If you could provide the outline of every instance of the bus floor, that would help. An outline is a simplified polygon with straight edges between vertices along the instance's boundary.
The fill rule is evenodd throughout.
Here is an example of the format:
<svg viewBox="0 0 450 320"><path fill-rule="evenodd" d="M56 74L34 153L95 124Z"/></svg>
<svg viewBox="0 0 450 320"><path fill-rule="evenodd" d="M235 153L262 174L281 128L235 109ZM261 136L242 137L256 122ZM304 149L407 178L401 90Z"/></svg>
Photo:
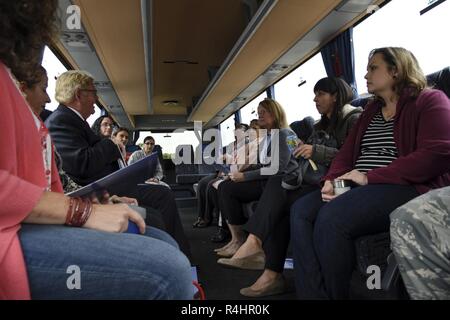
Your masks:
<svg viewBox="0 0 450 320"><path fill-rule="evenodd" d="M262 271L242 270L225 268L217 264L218 256L214 253L214 249L223 245L211 242L210 239L217 230L217 226L213 225L206 228L193 228L192 225L197 219L197 207L179 208L184 229L190 241L193 258L192 262L197 268L197 273L199 282L204 288L206 299L211 300L249 300L254 299L240 295L239 290L244 287L250 286L258 278ZM260 300L290 300L295 299L294 276L292 270L285 270L284 275L288 285L288 292L284 294L271 296L260 298L254 298Z"/></svg>

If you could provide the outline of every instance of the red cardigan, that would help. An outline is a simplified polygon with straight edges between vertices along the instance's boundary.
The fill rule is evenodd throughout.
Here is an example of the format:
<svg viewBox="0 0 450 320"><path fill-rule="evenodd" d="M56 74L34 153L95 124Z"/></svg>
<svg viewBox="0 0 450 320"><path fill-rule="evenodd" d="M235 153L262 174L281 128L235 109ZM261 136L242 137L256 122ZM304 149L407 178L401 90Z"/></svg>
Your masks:
<svg viewBox="0 0 450 320"><path fill-rule="evenodd" d="M424 89L417 98L411 97L407 89L398 101L394 124L394 138L399 157L388 166L371 170L367 174L369 184L384 184L413 185L420 194L425 193L430 190L450 185L450 101L444 93L438 90ZM362 138L368 127L373 117L381 108L380 102L374 102L367 106L348 136L344 144L334 159L327 174L322 180L332 180L354 169L355 164L360 154L360 147Z"/></svg>
<svg viewBox="0 0 450 320"><path fill-rule="evenodd" d="M2 131L2 136L0 140L0 299L30 299L26 269L18 235L21 223L36 205L43 194L46 184L40 139L38 131L27 103L12 80L5 66L0 61L0 127ZM62 188L54 160L52 160L52 191L62 192Z"/></svg>

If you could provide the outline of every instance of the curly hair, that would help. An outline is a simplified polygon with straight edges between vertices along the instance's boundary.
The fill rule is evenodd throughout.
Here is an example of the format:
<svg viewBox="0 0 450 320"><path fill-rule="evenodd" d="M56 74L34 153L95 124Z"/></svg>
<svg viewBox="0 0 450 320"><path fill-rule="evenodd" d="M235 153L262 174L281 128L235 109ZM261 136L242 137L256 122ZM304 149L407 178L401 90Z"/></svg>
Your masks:
<svg viewBox="0 0 450 320"><path fill-rule="evenodd" d="M117 126L113 119L108 115L103 115L101 116L95 120L91 127L92 131L97 135L100 137L102 137L101 130L101 124L103 120L103 119L108 118L110 119L115 127Z"/></svg>
<svg viewBox="0 0 450 320"><path fill-rule="evenodd" d="M16 77L22 81L28 81L40 63L44 46L51 43L52 39L56 33L58 18L57 16L58 0L45 0L41 1L29 0L0 0L0 59L11 71Z"/></svg>

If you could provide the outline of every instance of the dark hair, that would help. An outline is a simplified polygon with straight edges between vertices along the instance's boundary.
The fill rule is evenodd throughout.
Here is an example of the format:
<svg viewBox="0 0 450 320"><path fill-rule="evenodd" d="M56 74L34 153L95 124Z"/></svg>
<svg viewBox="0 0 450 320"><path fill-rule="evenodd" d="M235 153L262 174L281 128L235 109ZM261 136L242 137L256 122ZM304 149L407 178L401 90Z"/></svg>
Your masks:
<svg viewBox="0 0 450 320"><path fill-rule="evenodd" d="M339 116L341 112L344 105L349 103L353 98L353 93L352 89L343 79L334 77L326 77L319 80L315 85L313 90L314 92L321 91L328 93L333 95L336 94L336 103L334 107L330 119L326 115L322 115L321 119L318 124L321 129L330 132L334 130L337 124Z"/></svg>
<svg viewBox="0 0 450 320"><path fill-rule="evenodd" d="M9 68L16 78L26 82L37 68L42 58L43 49L45 45L50 44L52 39L56 33L58 20L57 16L58 0L45 0L41 1L29 0L0 0L0 60Z"/></svg>
<svg viewBox="0 0 450 320"><path fill-rule="evenodd" d="M389 71L395 70L397 74L395 78L395 85L393 89L398 96L402 95L403 90L407 87L412 89L411 96L417 97L427 84L425 75L421 69L417 60L413 53L401 47L385 47L372 50L369 55L369 61L376 54L381 54L385 62L387 63Z"/></svg>
<svg viewBox="0 0 450 320"><path fill-rule="evenodd" d="M108 115L103 115L96 119L92 125L91 128L97 136L104 138L103 137L101 134L101 124L103 120L103 119L108 118L112 121L113 125L113 126L117 126L116 125L113 119Z"/></svg>
<svg viewBox="0 0 450 320"><path fill-rule="evenodd" d="M152 136L148 136L144 138L144 143L149 140L151 140L155 141L155 140Z"/></svg>
<svg viewBox="0 0 450 320"><path fill-rule="evenodd" d="M129 129L128 129L124 127L119 127L115 129L112 134L114 136L118 135L116 134L122 131L124 131L128 133L129 136L130 134L130 133Z"/></svg>
<svg viewBox="0 0 450 320"><path fill-rule="evenodd" d="M247 131L249 129L249 125L248 125L244 123L236 123L235 126L236 129L240 129L241 128L245 131Z"/></svg>

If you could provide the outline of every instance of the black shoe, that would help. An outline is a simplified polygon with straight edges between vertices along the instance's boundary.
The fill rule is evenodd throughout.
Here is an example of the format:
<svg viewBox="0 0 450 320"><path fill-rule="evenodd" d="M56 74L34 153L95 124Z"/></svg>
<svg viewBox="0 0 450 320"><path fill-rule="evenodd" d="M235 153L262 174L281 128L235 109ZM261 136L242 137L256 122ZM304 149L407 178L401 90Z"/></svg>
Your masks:
<svg viewBox="0 0 450 320"><path fill-rule="evenodd" d="M203 228L207 227L211 225L211 220L205 220L199 217L195 223L193 224L193 228Z"/></svg>
<svg viewBox="0 0 450 320"><path fill-rule="evenodd" d="M218 232L212 236L211 241L217 243L221 243L231 239L231 235L229 231L228 230L221 227L219 227Z"/></svg>

